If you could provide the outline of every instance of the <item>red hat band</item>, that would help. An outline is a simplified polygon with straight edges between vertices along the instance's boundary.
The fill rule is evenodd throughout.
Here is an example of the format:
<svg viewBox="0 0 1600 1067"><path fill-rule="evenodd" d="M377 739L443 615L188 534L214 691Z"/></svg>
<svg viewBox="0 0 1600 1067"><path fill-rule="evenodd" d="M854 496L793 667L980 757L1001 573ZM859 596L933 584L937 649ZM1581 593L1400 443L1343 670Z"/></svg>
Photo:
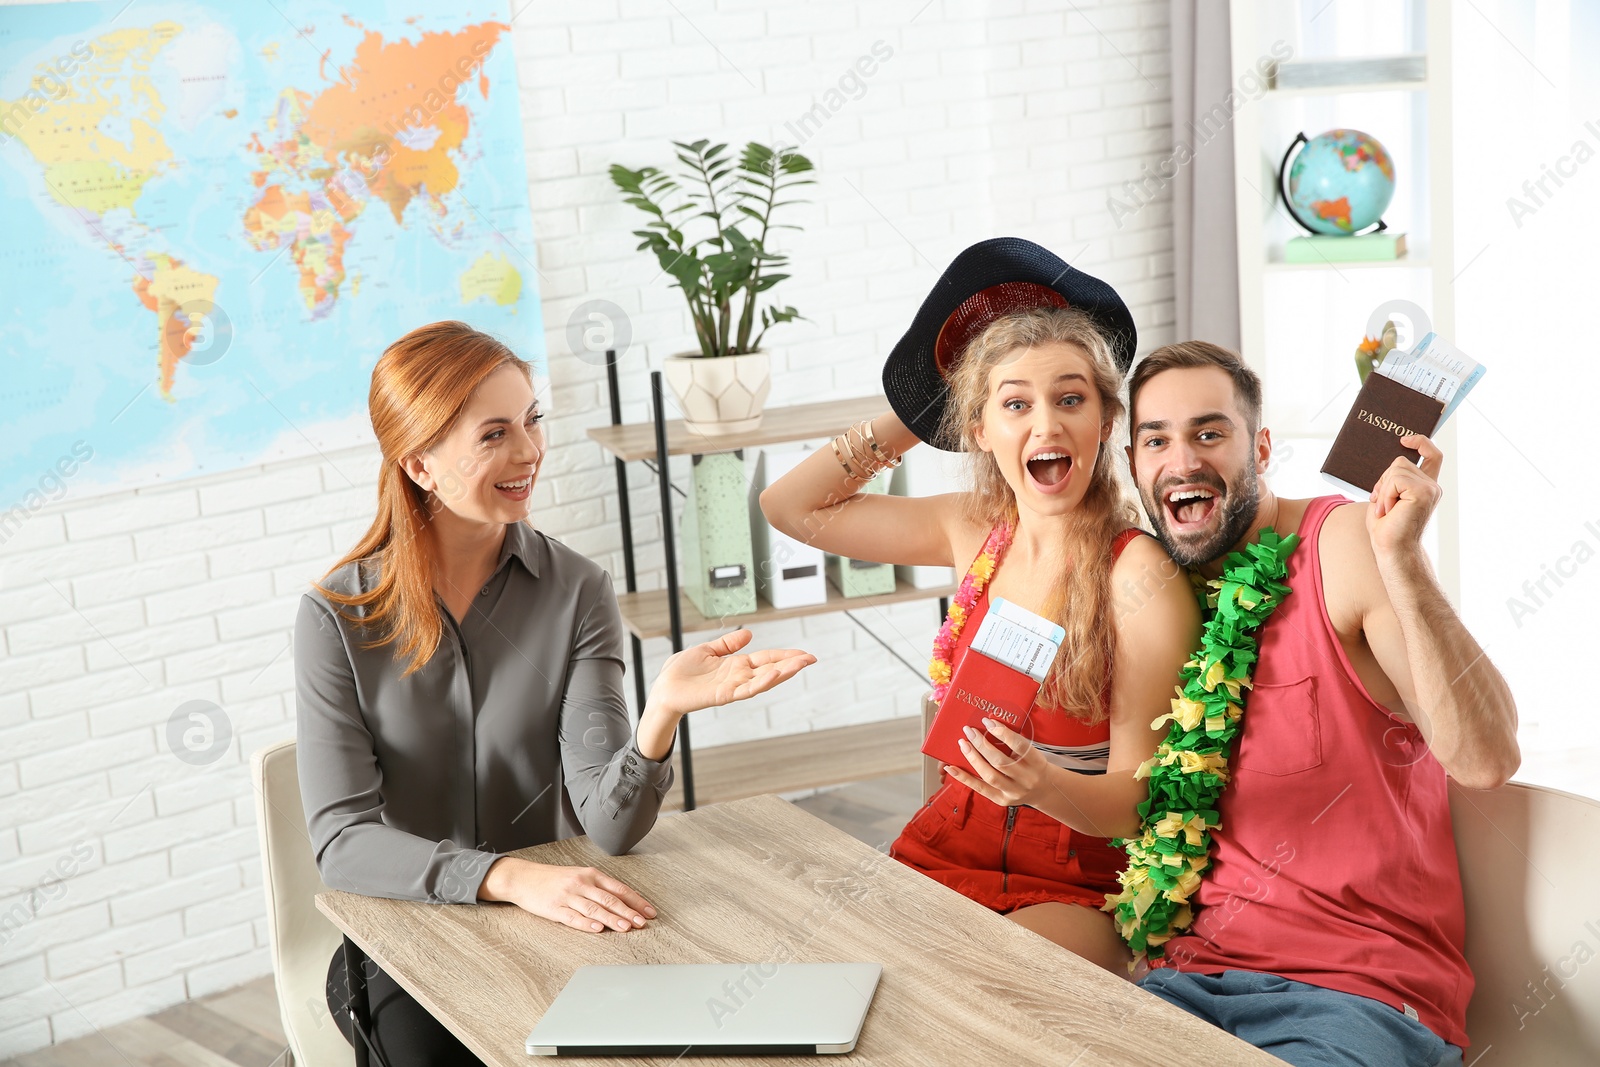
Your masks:
<svg viewBox="0 0 1600 1067"><path fill-rule="evenodd" d="M981 290L968 297L946 320L940 330L934 345L934 360L940 376L948 381L971 341L999 317L1013 312L1042 306L1069 307L1065 297L1050 287L1031 282L1002 282Z"/></svg>

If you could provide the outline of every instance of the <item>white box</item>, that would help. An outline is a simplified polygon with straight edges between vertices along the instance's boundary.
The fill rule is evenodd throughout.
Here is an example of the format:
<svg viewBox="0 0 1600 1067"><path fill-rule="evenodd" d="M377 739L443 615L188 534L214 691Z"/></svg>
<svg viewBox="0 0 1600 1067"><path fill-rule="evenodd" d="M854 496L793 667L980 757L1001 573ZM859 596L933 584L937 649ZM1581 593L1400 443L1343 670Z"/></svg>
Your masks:
<svg viewBox="0 0 1600 1067"><path fill-rule="evenodd" d="M825 560L823 551L773 529L762 514L758 499L761 491L787 473L810 455L810 449L776 451L764 448L757 454L750 492L751 523L758 593L775 608L789 608L820 604L827 600L827 583L824 570Z"/></svg>
<svg viewBox="0 0 1600 1067"><path fill-rule="evenodd" d="M965 491L967 486L966 465L967 460L964 454L941 451L930 445L918 445L907 452L901 465L894 470L890 490L895 496L920 497ZM920 589L946 586L956 583L954 568L930 566L896 566L897 579Z"/></svg>

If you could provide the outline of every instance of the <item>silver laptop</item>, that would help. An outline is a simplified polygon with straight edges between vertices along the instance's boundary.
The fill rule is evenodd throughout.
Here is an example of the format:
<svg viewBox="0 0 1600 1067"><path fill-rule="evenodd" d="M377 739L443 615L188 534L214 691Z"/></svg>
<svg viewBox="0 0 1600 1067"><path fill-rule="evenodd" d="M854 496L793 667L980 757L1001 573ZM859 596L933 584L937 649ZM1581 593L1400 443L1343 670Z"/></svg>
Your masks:
<svg viewBox="0 0 1600 1067"><path fill-rule="evenodd" d="M610 1055L637 1056L813 1054L848 1053L854 1049L881 974L881 965L870 963L738 963L586 966L578 969L525 1040L529 1055Z"/></svg>

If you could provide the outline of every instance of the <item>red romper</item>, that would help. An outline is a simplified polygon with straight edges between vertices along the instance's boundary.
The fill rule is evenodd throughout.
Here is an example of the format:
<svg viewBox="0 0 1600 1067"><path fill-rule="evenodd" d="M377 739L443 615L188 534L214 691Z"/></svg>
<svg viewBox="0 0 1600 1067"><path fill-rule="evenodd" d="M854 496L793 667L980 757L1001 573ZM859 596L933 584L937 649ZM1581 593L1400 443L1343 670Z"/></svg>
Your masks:
<svg viewBox="0 0 1600 1067"><path fill-rule="evenodd" d="M1051 900L1100 909L1107 894L1121 890L1116 878L1126 863L1126 854L1104 839L1083 834L1029 806L1000 807L950 778L911 820L889 849L892 857L1001 914ZM1035 744L1052 763L1083 774L1106 774L1110 743L1109 719L1090 725L1064 711L1035 707L1029 720ZM987 611L990 597L985 587L963 627L952 657L952 666L958 669ZM1113 561L1140 531L1129 528L1113 541ZM1111 682L1108 678L1103 699L1109 704Z"/></svg>

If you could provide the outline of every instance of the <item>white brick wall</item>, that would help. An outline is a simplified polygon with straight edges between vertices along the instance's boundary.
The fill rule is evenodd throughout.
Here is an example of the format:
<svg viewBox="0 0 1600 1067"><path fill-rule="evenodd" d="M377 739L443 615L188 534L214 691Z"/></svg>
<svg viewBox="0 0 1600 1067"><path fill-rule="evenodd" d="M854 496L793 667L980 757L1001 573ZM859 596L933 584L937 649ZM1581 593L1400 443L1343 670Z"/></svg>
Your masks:
<svg viewBox="0 0 1600 1067"><path fill-rule="evenodd" d="M534 496L539 525L622 576L613 469L584 431L607 420L603 371L570 355L564 325L579 303L604 297L628 312L635 342L622 363L625 418L646 418L649 368L692 343L680 296L634 248L637 212L620 203L604 174L609 164L667 164L670 139L779 140L880 39L894 55L802 144L820 178L787 241L794 275L778 292L811 320L774 333L774 405L876 392L881 362L942 267L962 246L997 233L1029 236L1117 286L1131 304L1145 350L1172 338L1170 211L1159 201L1116 230L1105 197L1170 144L1164 1L1053 4L1002 0L779 1L773 0L594 0L580 4L528 3L514 25L553 392L551 449ZM36 515L0 551L0 828L0 946L0 1056L14 1054L225 987L268 971L247 753L293 733L291 630L297 596L363 531L373 503L376 452L358 449L59 505ZM760 628L759 644L807 646L826 658L802 680L763 700L695 716L692 730L702 746L915 713L920 684L848 618L834 615ZM193 767L168 751L165 722L181 702L213 700L230 719L234 742L216 763ZM858 614L911 664L924 663L936 621L932 602ZM663 584L656 484L638 464L630 467L642 586ZM650 677L666 653L665 641L647 642Z"/></svg>

